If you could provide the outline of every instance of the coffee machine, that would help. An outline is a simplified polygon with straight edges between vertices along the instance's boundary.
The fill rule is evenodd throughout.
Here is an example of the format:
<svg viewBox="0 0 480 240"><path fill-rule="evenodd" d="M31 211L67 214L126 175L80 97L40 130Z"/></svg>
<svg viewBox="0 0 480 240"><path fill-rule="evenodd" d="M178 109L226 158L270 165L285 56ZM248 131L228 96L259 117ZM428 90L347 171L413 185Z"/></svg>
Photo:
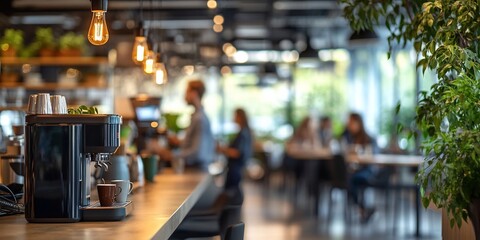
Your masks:
<svg viewBox="0 0 480 240"><path fill-rule="evenodd" d="M90 164L105 167L110 155L114 153L120 144L120 128L122 121L121 116L112 114L105 115L101 114L33 114L26 116L25 142L25 217L28 222L77 222L83 220L89 220L84 216L91 215L92 209L90 201L91 184L90 179L91 173Z"/></svg>

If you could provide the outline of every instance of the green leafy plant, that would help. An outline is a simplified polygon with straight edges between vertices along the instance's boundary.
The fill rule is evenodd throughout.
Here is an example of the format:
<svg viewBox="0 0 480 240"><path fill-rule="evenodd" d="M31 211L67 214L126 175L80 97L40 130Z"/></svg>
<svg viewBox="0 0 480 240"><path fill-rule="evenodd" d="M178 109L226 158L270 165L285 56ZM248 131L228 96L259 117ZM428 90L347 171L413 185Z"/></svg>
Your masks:
<svg viewBox="0 0 480 240"><path fill-rule="evenodd" d="M85 46L85 38L83 35L74 33L75 32L68 32L66 33L60 37L59 42L59 48L62 49L83 49Z"/></svg>
<svg viewBox="0 0 480 240"><path fill-rule="evenodd" d="M98 114L98 109L96 107L90 106L90 107L83 105L82 105L77 108L69 108L68 111L69 114Z"/></svg>
<svg viewBox="0 0 480 240"><path fill-rule="evenodd" d="M416 66L424 71L429 68L437 72L438 82L431 87L430 91L421 93L415 122L422 133L423 141L422 146L426 156L425 163L417 175L417 180L421 187L422 201L425 207L431 203L446 210L452 227L456 225L461 226L463 220L467 220L469 207L473 200L480 198L480 141L480 114L478 110L480 106L480 5L478 0L367 0L341 0L344 5L344 14L354 30L372 29L378 25L384 25L389 31L388 42L391 50L398 45L405 46L410 41L420 56Z"/></svg>
<svg viewBox="0 0 480 240"><path fill-rule="evenodd" d="M180 116L180 114L176 113L165 113L163 115L167 129L176 133L177 133L182 130L182 128L178 126L177 121Z"/></svg>
<svg viewBox="0 0 480 240"><path fill-rule="evenodd" d="M56 43L52 29L53 28L47 27L45 28L37 28L35 34L35 38L32 44L33 44L39 49L43 48L50 49L55 49L56 47Z"/></svg>
<svg viewBox="0 0 480 240"><path fill-rule="evenodd" d="M2 50L6 51L10 48L16 49L18 50L22 48L24 39L23 36L23 31L21 30L10 29L6 29L2 38L0 41Z"/></svg>

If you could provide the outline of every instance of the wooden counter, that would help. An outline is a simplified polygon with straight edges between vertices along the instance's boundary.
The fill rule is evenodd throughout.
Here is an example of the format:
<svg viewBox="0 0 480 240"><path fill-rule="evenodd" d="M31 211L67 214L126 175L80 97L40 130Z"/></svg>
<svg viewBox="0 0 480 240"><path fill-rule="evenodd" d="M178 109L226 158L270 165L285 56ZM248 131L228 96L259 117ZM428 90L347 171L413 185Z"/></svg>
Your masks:
<svg viewBox="0 0 480 240"><path fill-rule="evenodd" d="M116 222L86 222L58 224L39 224L29 223L25 220L24 215L19 215L0 217L0 239L113 239L117 240L126 239L132 240L155 239L167 239L178 226L200 196L206 189L209 184L213 184L212 177L205 173L193 172L187 172L183 174L176 174L170 169L166 169L156 177L154 183L148 183L143 187L136 190L130 198L134 204L134 209L132 215L127 217L125 220Z"/></svg>

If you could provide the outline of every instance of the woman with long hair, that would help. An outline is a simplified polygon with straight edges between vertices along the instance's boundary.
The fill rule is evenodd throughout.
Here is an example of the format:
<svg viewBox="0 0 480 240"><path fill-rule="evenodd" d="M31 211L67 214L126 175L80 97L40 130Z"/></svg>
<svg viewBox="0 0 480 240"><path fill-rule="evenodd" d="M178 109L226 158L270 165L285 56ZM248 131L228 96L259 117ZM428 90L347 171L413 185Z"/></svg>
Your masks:
<svg viewBox="0 0 480 240"><path fill-rule="evenodd" d="M241 183L244 167L252 155L253 150L253 139L249 123L247 114L243 108L237 108L234 113L234 122L239 126L239 131L227 147L218 147L217 151L224 154L228 160L228 168L225 183L225 191L231 195L233 201L238 202L243 201L243 194L241 188Z"/></svg>
<svg viewBox="0 0 480 240"><path fill-rule="evenodd" d="M370 152L372 153L376 151L376 145L374 139L368 135L365 129L362 117L356 113L350 113L346 128L342 135L342 140L345 145L347 145L347 151L364 152ZM372 179L376 177L376 170L369 166L367 166L359 169L353 173L349 181L349 191L352 197L354 203L358 205L360 210L360 214L363 222L367 222L374 212L374 209L366 207L363 196L361 196L362 192L360 191L362 187L367 186Z"/></svg>

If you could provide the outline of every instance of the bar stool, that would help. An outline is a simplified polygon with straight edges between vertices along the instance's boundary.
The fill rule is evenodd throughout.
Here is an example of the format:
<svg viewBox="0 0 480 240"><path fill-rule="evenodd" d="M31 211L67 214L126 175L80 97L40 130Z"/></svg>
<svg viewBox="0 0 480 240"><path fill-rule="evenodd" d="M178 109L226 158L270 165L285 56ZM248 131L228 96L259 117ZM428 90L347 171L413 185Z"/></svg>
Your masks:
<svg viewBox="0 0 480 240"><path fill-rule="evenodd" d="M228 205L229 197L226 193L221 193L213 205L209 209L193 211L186 217L172 235L170 239L183 239L190 238L213 237L219 235L224 236L227 228L231 225L239 222L241 213L241 205Z"/></svg>
<svg viewBox="0 0 480 240"><path fill-rule="evenodd" d="M231 225L227 228L225 236L225 240L243 240L244 238L244 230L245 224L242 222L239 223L234 225Z"/></svg>

